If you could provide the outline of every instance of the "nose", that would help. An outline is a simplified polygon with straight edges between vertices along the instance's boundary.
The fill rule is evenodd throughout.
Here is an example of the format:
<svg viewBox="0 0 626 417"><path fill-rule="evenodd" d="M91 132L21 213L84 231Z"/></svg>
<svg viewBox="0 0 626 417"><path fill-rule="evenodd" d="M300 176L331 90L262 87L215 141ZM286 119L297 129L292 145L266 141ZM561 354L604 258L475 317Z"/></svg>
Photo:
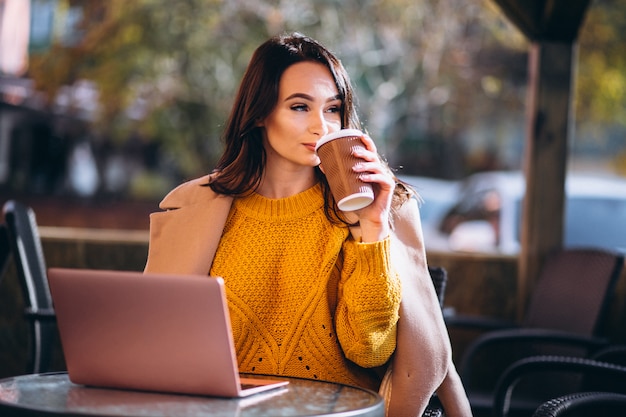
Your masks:
<svg viewBox="0 0 626 417"><path fill-rule="evenodd" d="M309 128L312 133L320 136L320 137L325 135L329 133L329 123L326 119L324 111L314 111L309 113L311 114L309 124Z"/></svg>

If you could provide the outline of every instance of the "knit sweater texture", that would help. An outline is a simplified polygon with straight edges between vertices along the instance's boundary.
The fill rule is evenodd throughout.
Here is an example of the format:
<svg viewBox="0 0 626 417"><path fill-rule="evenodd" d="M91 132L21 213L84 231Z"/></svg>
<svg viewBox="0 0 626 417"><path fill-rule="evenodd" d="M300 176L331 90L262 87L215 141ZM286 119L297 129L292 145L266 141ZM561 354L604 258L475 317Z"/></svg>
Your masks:
<svg viewBox="0 0 626 417"><path fill-rule="evenodd" d="M281 199L269 199L255 193L244 198L235 199L209 273L224 278L240 372L273 375L281 375L337 382L377 389L381 380L373 368L387 363L395 349L398 314L401 296L400 281L390 262L390 239L371 243L356 242L352 239L346 226L329 222L324 213L321 187L317 185L297 195Z"/></svg>

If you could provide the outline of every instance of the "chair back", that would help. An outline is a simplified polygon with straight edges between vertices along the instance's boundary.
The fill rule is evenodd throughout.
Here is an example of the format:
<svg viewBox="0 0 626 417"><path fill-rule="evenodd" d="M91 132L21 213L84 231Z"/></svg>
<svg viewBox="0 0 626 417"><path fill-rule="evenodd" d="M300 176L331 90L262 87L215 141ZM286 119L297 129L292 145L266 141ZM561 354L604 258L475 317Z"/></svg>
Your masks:
<svg viewBox="0 0 626 417"><path fill-rule="evenodd" d="M447 271L442 267L430 267L429 265L428 269L435 289L440 306L443 308L444 302L445 291L447 282Z"/></svg>
<svg viewBox="0 0 626 417"><path fill-rule="evenodd" d="M533 292L523 322L523 327L556 329L579 334L596 335L609 307L614 289L624 263L624 255L603 249L585 248L571 248L557 251L547 258Z"/></svg>
<svg viewBox="0 0 626 417"><path fill-rule="evenodd" d="M4 224L0 224L0 283L3 278L8 261L11 251L8 234L7 228Z"/></svg>
<svg viewBox="0 0 626 417"><path fill-rule="evenodd" d="M47 271L36 220L35 215L32 209L18 202L11 200L5 203L3 210L9 241L23 295L25 309L24 314L30 325L29 357L26 372L36 374L50 371L53 349L58 337L55 319L56 319L47 278Z"/></svg>
<svg viewBox="0 0 626 417"><path fill-rule="evenodd" d="M5 203L3 209L5 221L17 271L25 300L26 307L33 312L52 309L53 306L47 279L46 267L35 215L32 209L14 200L10 200Z"/></svg>

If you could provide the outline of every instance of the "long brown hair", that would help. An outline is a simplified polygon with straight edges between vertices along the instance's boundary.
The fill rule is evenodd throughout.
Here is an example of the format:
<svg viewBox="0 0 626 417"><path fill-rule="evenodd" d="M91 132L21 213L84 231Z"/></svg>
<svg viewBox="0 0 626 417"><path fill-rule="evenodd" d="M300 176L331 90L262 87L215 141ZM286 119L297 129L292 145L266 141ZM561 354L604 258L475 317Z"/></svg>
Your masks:
<svg viewBox="0 0 626 417"><path fill-rule="evenodd" d="M328 68L335 82L342 104L341 112L342 128L361 128L355 106L352 86L347 72L337 57L329 50L315 40L299 33L294 33L272 37L256 49L244 74L222 137L225 144L225 151L216 166L214 178L210 185L215 192L236 196L243 196L257 189L261 181L266 162L266 155L263 145L261 127L257 126L258 122L263 120L272 112L278 101L280 79L287 68L296 63L308 61L320 63ZM328 215L336 210L326 179L317 166L314 173L322 186Z"/></svg>
<svg viewBox="0 0 626 417"><path fill-rule="evenodd" d="M261 182L266 162L266 154L263 145L262 128L258 126L258 122L263 120L272 112L278 101L279 84L284 71L294 64L307 61L320 63L329 69L335 82L342 103L341 114L342 128L361 128L354 100L354 95L349 76L339 59L328 49L315 40L299 33L292 33L272 37L257 48L252 57L244 74L222 137L226 149L215 167L213 178L209 186L218 193L234 196L244 196L256 190ZM315 174L322 187L325 203L326 216L332 221L341 221L348 223L340 213L332 196L326 179L319 167L315 167Z"/></svg>

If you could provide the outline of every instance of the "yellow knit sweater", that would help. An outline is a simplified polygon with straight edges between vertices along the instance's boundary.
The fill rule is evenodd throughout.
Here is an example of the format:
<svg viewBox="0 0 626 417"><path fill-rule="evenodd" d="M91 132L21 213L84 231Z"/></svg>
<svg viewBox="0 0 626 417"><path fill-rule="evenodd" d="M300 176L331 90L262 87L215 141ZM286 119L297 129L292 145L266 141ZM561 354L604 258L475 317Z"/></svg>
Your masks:
<svg viewBox="0 0 626 417"><path fill-rule="evenodd" d="M338 382L377 389L380 382L378 375L371 368L384 364L395 350L397 321L401 294L399 278L390 264L389 239L372 243L358 243L351 238L347 227L330 223L324 215L321 189L318 185L295 196L279 200L267 199L257 194L234 200L210 273L224 278L240 372L281 375Z"/></svg>

